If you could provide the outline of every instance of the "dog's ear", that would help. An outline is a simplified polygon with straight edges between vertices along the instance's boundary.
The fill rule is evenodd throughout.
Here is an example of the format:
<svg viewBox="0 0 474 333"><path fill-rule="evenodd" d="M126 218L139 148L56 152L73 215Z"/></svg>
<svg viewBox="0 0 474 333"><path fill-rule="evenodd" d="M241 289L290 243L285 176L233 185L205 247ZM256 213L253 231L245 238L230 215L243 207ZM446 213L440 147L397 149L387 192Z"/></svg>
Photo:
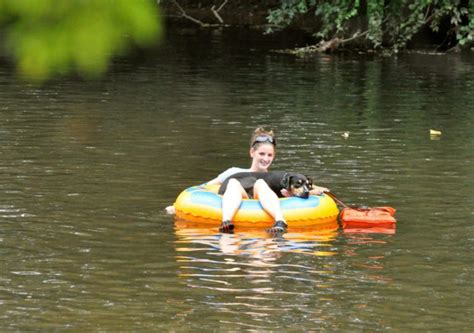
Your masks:
<svg viewBox="0 0 474 333"><path fill-rule="evenodd" d="M311 178L307 176L306 175L308 186L310 189L313 188L313 182L312 178Z"/></svg>
<svg viewBox="0 0 474 333"><path fill-rule="evenodd" d="M280 182L280 185L285 189L289 189L290 185L291 174L289 173L285 173L282 178Z"/></svg>

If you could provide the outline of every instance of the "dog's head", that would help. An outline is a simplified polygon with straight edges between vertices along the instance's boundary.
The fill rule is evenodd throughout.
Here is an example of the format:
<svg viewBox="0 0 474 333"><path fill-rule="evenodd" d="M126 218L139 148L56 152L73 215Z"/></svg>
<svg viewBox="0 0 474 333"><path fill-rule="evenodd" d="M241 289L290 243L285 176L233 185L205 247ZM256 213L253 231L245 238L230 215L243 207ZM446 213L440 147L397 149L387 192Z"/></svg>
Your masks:
<svg viewBox="0 0 474 333"><path fill-rule="evenodd" d="M308 198L310 193L310 189L312 188L312 180L308 177L301 174L293 173L286 173L283 177L281 183L282 187L287 190L290 195L302 198Z"/></svg>

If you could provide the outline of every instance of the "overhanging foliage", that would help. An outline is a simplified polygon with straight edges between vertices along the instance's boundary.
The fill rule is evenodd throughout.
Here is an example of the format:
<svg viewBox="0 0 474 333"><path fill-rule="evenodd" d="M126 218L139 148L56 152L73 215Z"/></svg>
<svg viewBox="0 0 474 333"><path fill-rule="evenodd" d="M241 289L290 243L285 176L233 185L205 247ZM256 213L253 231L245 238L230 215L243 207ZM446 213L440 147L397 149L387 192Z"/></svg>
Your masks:
<svg viewBox="0 0 474 333"><path fill-rule="evenodd" d="M368 45L375 49L387 48L396 52L405 47L410 40L424 27L428 27L435 33L442 31L446 35L440 46L446 48L457 46L463 47L472 44L474 39L474 1L448 0L398 0L394 1L382 0L281 0L280 7L269 11L268 20L273 29L288 26L304 15L308 15L312 13L319 19L321 26L314 29L314 34L324 42L331 40L354 40L353 36L363 38Z"/></svg>

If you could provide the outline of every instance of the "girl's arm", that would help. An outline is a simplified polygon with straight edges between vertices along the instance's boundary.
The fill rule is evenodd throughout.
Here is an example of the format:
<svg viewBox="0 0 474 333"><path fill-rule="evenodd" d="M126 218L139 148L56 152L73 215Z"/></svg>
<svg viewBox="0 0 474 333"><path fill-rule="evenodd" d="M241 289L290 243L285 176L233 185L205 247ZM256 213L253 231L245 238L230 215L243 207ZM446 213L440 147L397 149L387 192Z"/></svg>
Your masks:
<svg viewBox="0 0 474 333"><path fill-rule="evenodd" d="M169 215L175 215L176 211L174 205L170 205L165 208L165 212ZM221 181L217 178L215 178L209 181L204 183L204 184L209 185L221 184Z"/></svg>
<svg viewBox="0 0 474 333"><path fill-rule="evenodd" d="M219 175L215 178L209 181L203 184L212 185L220 184L224 181L221 179L225 179L229 176L238 172L245 171L247 171L245 169L237 168L233 167L228 169ZM176 211L174 205L170 205L165 208L165 212L170 215L174 215Z"/></svg>
<svg viewBox="0 0 474 333"><path fill-rule="evenodd" d="M327 188L319 186L313 185L310 191L310 194L315 195L320 195L325 192L329 192L331 191Z"/></svg>
<svg viewBox="0 0 474 333"><path fill-rule="evenodd" d="M210 185L214 185L223 183L217 178L215 178L211 180L205 183L205 184Z"/></svg>

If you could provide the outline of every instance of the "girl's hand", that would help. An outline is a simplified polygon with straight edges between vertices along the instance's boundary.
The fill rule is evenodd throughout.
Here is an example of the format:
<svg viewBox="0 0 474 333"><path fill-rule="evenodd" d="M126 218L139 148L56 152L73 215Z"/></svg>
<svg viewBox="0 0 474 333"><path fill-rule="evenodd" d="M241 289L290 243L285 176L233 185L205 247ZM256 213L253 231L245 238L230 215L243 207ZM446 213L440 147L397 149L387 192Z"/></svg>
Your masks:
<svg viewBox="0 0 474 333"><path fill-rule="evenodd" d="M313 186L311 190L310 189L310 194L315 195L320 195L325 192L329 192L331 191L327 188L318 186Z"/></svg>
<svg viewBox="0 0 474 333"><path fill-rule="evenodd" d="M169 205L171 206L167 206L165 209L165 212L169 215L175 215L176 211L174 206L173 205Z"/></svg>

